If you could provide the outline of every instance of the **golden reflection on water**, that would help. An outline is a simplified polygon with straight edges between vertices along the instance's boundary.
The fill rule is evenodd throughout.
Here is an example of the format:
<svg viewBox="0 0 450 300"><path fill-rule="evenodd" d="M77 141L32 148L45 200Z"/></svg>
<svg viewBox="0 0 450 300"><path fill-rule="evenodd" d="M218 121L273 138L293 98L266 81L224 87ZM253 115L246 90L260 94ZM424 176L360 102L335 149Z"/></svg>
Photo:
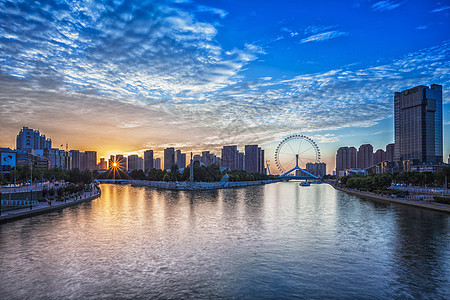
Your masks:
<svg viewBox="0 0 450 300"><path fill-rule="evenodd" d="M101 198L61 211L0 225L0 299L42 298L61 299L73 297L82 299L115 298L224 298L353 298L357 295L364 295L368 298L392 298L412 295L421 298L440 298L449 293L450 257L449 218L432 212L381 204L365 200L336 191L330 185L315 185L300 187L297 181L244 188L199 192L169 191L123 185L103 184Z"/></svg>

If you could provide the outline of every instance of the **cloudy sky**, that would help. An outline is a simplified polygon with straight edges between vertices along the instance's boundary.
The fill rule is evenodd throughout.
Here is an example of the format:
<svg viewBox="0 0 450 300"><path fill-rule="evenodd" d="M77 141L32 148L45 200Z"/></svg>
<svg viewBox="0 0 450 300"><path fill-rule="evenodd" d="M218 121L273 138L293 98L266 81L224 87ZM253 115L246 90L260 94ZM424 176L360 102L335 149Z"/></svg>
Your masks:
<svg viewBox="0 0 450 300"><path fill-rule="evenodd" d="M186 151L218 150L224 145L263 144L270 160L277 142L292 133L301 133L313 138L321 149L329 171L334 168L334 155L338 147L371 143L376 150L393 141L393 93L419 85L442 84L444 89L444 156L448 157L450 150L450 121L450 1L419 0L239 1L230 0L202 1L121 1L117 0L55 1L0 1L0 146L15 147L15 137L22 126L38 129L52 139L55 146L68 143L70 149L97 150L100 156L115 153L129 153L146 149L160 150L171 145Z"/></svg>

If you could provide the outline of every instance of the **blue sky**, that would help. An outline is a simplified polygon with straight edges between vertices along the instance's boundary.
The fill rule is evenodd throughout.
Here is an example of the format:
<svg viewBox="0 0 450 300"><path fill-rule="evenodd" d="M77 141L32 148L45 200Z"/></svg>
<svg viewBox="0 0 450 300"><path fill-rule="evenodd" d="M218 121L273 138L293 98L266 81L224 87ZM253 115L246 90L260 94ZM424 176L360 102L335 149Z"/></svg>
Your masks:
<svg viewBox="0 0 450 300"><path fill-rule="evenodd" d="M221 1L92 1L0 1L0 141L3 146L14 146L14 137L22 126L37 128L55 141L55 145L68 142L72 149L97 150L102 155L114 152L133 152L148 148L159 150L171 145L186 151L218 150L223 145L265 144L270 160L275 143L291 133L300 133L310 136L318 143L329 171L334 168L334 155L338 147L373 143L375 150L393 142L393 92L419 85L442 84L444 88L444 154L447 158L450 151L450 140L445 137L450 128L449 96L450 64L450 1Z"/></svg>

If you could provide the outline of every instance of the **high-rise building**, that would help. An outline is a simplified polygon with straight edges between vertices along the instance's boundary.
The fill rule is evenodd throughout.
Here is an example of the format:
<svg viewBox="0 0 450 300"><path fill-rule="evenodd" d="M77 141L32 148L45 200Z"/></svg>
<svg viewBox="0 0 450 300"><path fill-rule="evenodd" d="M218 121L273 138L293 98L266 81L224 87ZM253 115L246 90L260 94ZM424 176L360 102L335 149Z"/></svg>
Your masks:
<svg viewBox="0 0 450 300"><path fill-rule="evenodd" d="M386 154L384 150L382 149L378 149L374 154L373 164L377 164L382 162L386 160Z"/></svg>
<svg viewBox="0 0 450 300"><path fill-rule="evenodd" d="M100 158L100 162L98 163L97 168L100 171L106 171L107 169L107 160L106 162L105 158Z"/></svg>
<svg viewBox="0 0 450 300"><path fill-rule="evenodd" d="M238 152L237 147L238 146L235 145L231 146L223 146L222 151L222 167L224 167L228 168L232 170L236 170L238 166Z"/></svg>
<svg viewBox="0 0 450 300"><path fill-rule="evenodd" d="M245 158L244 152L239 152L238 150L238 162L237 169L240 170L244 170L244 166Z"/></svg>
<svg viewBox="0 0 450 300"><path fill-rule="evenodd" d="M139 163L139 170L144 170L144 159L142 157L138 157Z"/></svg>
<svg viewBox="0 0 450 300"><path fill-rule="evenodd" d="M322 177L326 175L326 163L322 162L316 162L314 163L307 163L306 166L306 171L318 177Z"/></svg>
<svg viewBox="0 0 450 300"><path fill-rule="evenodd" d="M161 158L155 158L153 164L155 169L161 169Z"/></svg>
<svg viewBox="0 0 450 300"><path fill-rule="evenodd" d="M443 161L443 133L442 110L442 85L432 84L430 88L426 86L419 86L400 92L396 92L394 98L395 145L395 161L411 160L422 163L427 162L431 162L438 163Z"/></svg>
<svg viewBox="0 0 450 300"><path fill-rule="evenodd" d="M180 165L181 167L179 168L185 168L186 166L186 153L181 153L181 161Z"/></svg>
<svg viewBox="0 0 450 300"><path fill-rule="evenodd" d="M84 158L84 170L88 170L92 171L97 169L97 152L95 151L86 151L85 150L83 160Z"/></svg>
<svg viewBox="0 0 450 300"><path fill-rule="evenodd" d="M245 148L245 170L250 173L255 173L259 172L258 165L259 167L259 156L258 145L246 145Z"/></svg>
<svg viewBox="0 0 450 300"><path fill-rule="evenodd" d="M386 145L385 160L388 161L393 162L394 160L394 154L395 144L393 143Z"/></svg>
<svg viewBox="0 0 450 300"><path fill-rule="evenodd" d="M116 161L115 157L114 155L110 155L110 158L108 160L108 169L109 169L113 168L114 164Z"/></svg>
<svg viewBox="0 0 450 300"><path fill-rule="evenodd" d="M265 168L265 163L264 158L265 160L264 150L260 148L258 148L259 154L259 172L264 174L266 173Z"/></svg>
<svg viewBox="0 0 450 300"><path fill-rule="evenodd" d="M202 163L207 166L207 165L211 164L211 156L210 151L204 151L202 152L201 161Z"/></svg>
<svg viewBox="0 0 450 300"><path fill-rule="evenodd" d="M71 169L81 169L81 154L79 150L70 150L71 164Z"/></svg>
<svg viewBox="0 0 450 300"><path fill-rule="evenodd" d="M359 147L357 158L357 167L361 169L365 169L372 166L373 164L373 148L371 144L364 144Z"/></svg>
<svg viewBox="0 0 450 300"><path fill-rule="evenodd" d="M127 157L128 165L128 171L140 170L139 169L139 159L138 155L130 155Z"/></svg>
<svg viewBox="0 0 450 300"><path fill-rule="evenodd" d="M33 150L50 150L52 146L52 142L51 139L46 139L45 135L41 135L39 131L27 127L23 127L17 136L16 141L16 149L23 151L30 152Z"/></svg>
<svg viewBox="0 0 450 300"><path fill-rule="evenodd" d="M357 167L357 151L355 147L341 147L337 150L336 159L336 173L334 173L338 176L341 176L340 173L348 169L353 169Z"/></svg>
<svg viewBox="0 0 450 300"><path fill-rule="evenodd" d="M180 150L176 150L175 155L175 162L178 168L181 169L185 168L186 164L186 154L181 152ZM183 158L184 156L184 160Z"/></svg>
<svg viewBox="0 0 450 300"><path fill-rule="evenodd" d="M146 150L144 153L144 170L147 171L148 171L154 168L153 150Z"/></svg>
<svg viewBox="0 0 450 300"><path fill-rule="evenodd" d="M53 149L45 150L45 153L44 151L46 157L48 157L50 167L53 168L58 168L67 170L70 169L70 153L65 151L66 150L62 150L55 148L51 148Z"/></svg>
<svg viewBox="0 0 450 300"><path fill-rule="evenodd" d="M164 168L165 170L169 170L176 162L175 161L175 150L172 146L171 148L168 148L164 149Z"/></svg>
<svg viewBox="0 0 450 300"><path fill-rule="evenodd" d="M126 171L127 169L127 159L121 154L117 154L115 157L115 163L116 163L118 168L122 171Z"/></svg>

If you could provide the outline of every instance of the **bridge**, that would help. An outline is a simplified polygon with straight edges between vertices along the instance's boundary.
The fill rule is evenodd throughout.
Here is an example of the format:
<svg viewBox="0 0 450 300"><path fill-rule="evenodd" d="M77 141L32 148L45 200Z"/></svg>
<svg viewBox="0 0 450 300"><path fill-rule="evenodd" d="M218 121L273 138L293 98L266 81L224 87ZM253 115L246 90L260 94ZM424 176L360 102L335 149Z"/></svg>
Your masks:
<svg viewBox="0 0 450 300"><path fill-rule="evenodd" d="M296 163L295 167L284 173L280 175L280 178L284 180L303 180L314 179L318 179L318 177L314 175L299 167L298 160L299 160L299 156L300 155L296 154ZM288 175L296 171L300 171L298 172L304 174L302 175Z"/></svg>

